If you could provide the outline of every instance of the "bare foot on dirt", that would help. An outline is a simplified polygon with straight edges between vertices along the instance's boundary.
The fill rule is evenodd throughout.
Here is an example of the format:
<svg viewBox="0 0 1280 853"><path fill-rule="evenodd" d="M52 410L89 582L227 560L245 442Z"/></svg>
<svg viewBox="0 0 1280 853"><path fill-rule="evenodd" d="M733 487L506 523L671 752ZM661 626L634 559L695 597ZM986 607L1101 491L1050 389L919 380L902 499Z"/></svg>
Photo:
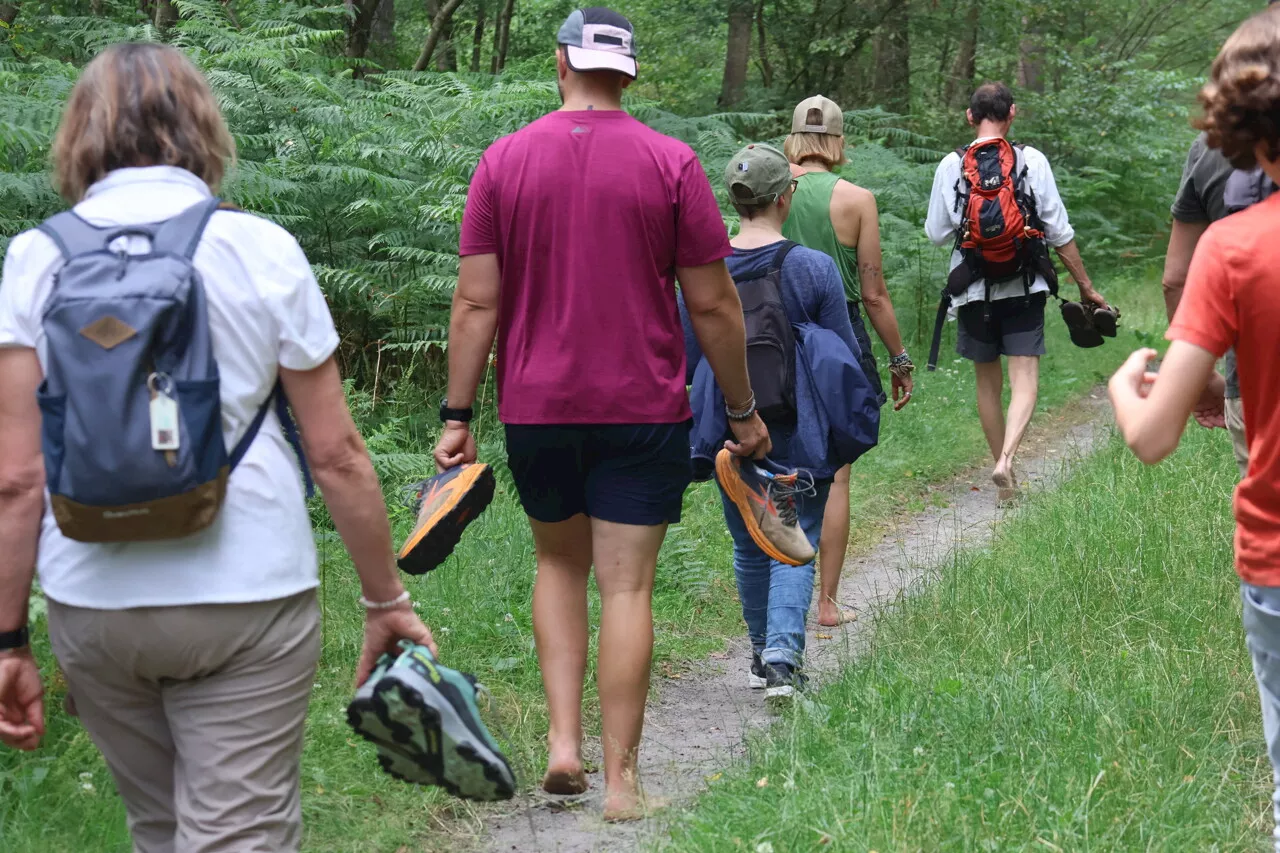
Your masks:
<svg viewBox="0 0 1280 853"><path fill-rule="evenodd" d="M999 504L1004 505L1012 502L1018 497L1018 484L1013 470L1011 460L1003 455L992 473L992 481L997 487L997 500Z"/></svg>
<svg viewBox="0 0 1280 853"><path fill-rule="evenodd" d="M623 791L606 793L603 815L604 822L617 823L641 820L669 806L669 801L664 798L647 796L636 790Z"/></svg>
<svg viewBox="0 0 1280 853"><path fill-rule="evenodd" d="M856 612L839 607L837 603L828 599L819 603L818 625L822 627L835 627L856 621L857 617Z"/></svg>
<svg viewBox="0 0 1280 853"><path fill-rule="evenodd" d="M552 745L547 771L542 782L542 788L546 793L558 795L578 795L586 792L589 786L579 748L575 746L558 749Z"/></svg>

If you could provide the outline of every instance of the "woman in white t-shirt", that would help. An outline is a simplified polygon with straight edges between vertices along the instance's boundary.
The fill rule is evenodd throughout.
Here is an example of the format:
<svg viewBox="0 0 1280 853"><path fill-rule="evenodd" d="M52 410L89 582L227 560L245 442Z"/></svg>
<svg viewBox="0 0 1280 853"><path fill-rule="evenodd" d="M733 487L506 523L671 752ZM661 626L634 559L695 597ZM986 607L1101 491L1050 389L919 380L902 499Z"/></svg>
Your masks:
<svg viewBox="0 0 1280 853"><path fill-rule="evenodd" d="M0 292L0 741L21 749L35 749L44 731L41 678L24 636L34 567L49 602L49 635L80 719L107 759L126 807L137 851L291 851L300 843L299 765L304 719L320 651L317 557L297 465L273 412L228 480L226 504L210 528L184 539L128 544L86 544L63 537L46 500L36 392L48 357L41 316L62 258L49 236L30 230L10 242ZM275 224L238 211L218 210L211 218L193 258L206 292L210 330L220 373L224 439L231 448L280 379L297 418L306 455L360 578L368 619L356 681L364 681L378 656L403 638L432 646L430 631L417 618L397 574L381 489L349 411L333 354L339 341L326 302L295 239ZM118 45L88 65L70 97L53 149L56 183L79 217L100 228L156 223L210 198L235 148L205 79L178 50L159 45ZM124 236L111 248L134 253L147 250L145 237Z"/></svg>

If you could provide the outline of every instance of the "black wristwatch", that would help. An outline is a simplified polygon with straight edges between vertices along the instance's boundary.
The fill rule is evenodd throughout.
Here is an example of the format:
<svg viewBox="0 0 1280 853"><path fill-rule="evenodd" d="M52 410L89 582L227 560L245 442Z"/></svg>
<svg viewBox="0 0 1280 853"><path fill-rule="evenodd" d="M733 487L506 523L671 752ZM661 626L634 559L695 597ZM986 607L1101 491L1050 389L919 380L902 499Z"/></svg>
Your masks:
<svg viewBox="0 0 1280 853"><path fill-rule="evenodd" d="M4 632L0 632L0 652L26 648L29 644L29 628L25 626L15 630Z"/></svg>
<svg viewBox="0 0 1280 853"><path fill-rule="evenodd" d="M447 397L441 400L439 414L441 422L454 421L468 423L474 418L474 412L472 407L460 408L449 408Z"/></svg>

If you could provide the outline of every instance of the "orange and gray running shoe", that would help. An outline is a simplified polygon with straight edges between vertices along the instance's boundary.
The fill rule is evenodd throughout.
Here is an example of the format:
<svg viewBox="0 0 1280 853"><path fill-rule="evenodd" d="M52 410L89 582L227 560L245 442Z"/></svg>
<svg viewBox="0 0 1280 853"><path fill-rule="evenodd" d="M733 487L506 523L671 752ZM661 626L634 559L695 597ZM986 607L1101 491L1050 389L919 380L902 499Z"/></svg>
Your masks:
<svg viewBox="0 0 1280 853"><path fill-rule="evenodd" d="M443 562L457 545L466 526L488 506L494 495L496 482L492 469L481 462L456 467L413 486L418 523L398 554L398 567L407 573L416 575L428 572Z"/></svg>
<svg viewBox="0 0 1280 853"><path fill-rule="evenodd" d="M739 511L754 542L770 558L789 565L800 566L812 561L817 553L797 521L796 494L813 494L815 485L807 472L788 471L766 460L755 461L734 455L723 448L716 456L716 471L720 485Z"/></svg>

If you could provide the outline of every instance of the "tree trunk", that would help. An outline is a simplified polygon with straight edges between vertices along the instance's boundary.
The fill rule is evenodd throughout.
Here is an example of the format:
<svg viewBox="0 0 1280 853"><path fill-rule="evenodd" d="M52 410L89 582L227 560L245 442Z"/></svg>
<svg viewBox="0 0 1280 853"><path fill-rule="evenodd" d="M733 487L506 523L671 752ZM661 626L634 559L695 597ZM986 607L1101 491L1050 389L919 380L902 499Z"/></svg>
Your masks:
<svg viewBox="0 0 1280 853"><path fill-rule="evenodd" d="M910 45L909 41L910 19L909 4L903 0L891 5L882 21L874 41L874 70L872 87L878 102L891 111L902 114L910 113Z"/></svg>
<svg viewBox="0 0 1280 853"><path fill-rule="evenodd" d="M515 0L504 0L495 22L494 41L494 54L491 61L491 72L496 74L504 70L509 44L509 37L511 21L514 13Z"/></svg>
<svg viewBox="0 0 1280 853"><path fill-rule="evenodd" d="M949 108L958 109L964 106L970 97L976 72L976 48L980 16L980 6L978 2L970 2L963 27L959 48L944 90L944 101Z"/></svg>
<svg viewBox="0 0 1280 853"><path fill-rule="evenodd" d="M353 16L348 25L348 34L345 55L349 58L361 59L366 56L370 40L373 22L381 0L346 0L346 7Z"/></svg>
<svg viewBox="0 0 1280 853"><path fill-rule="evenodd" d="M463 0L448 0L435 16L429 33L421 53L413 67L413 71L422 71L426 69L449 21Z"/></svg>
<svg viewBox="0 0 1280 853"><path fill-rule="evenodd" d="M158 0L154 8L154 26L162 35L167 34L179 17L178 9L173 0Z"/></svg>
<svg viewBox="0 0 1280 853"><path fill-rule="evenodd" d="M451 17L445 24L441 37L441 43L436 54L435 63L437 70L445 72L457 72L457 59L456 46L453 40L453 21Z"/></svg>
<svg viewBox="0 0 1280 853"><path fill-rule="evenodd" d="M19 3L0 3L0 24L7 28L12 26L18 15L19 11Z"/></svg>
<svg viewBox="0 0 1280 853"><path fill-rule="evenodd" d="M1023 33L1019 46L1019 59L1017 75L1018 85L1025 90L1037 93L1044 93L1043 66L1044 47L1042 26L1039 21L1033 21L1024 16L1023 21Z"/></svg>
<svg viewBox="0 0 1280 853"><path fill-rule="evenodd" d="M730 108L741 102L744 96L750 49L751 32L754 15L754 9L751 0L729 0L728 15L728 33L725 64L718 104L722 108Z"/></svg>
<svg viewBox="0 0 1280 853"><path fill-rule="evenodd" d="M756 10L757 40L762 82L765 89L770 89L773 84L773 71L769 56L766 24L764 15L765 11L765 0L760 0Z"/></svg>
<svg viewBox="0 0 1280 853"><path fill-rule="evenodd" d="M475 26L474 24L472 51L469 69L472 73L479 73L487 10L487 4L482 0L477 5Z"/></svg>
<svg viewBox="0 0 1280 853"><path fill-rule="evenodd" d="M395 0L380 0L373 18L371 40L385 56L395 56L396 40L395 29L396 21Z"/></svg>
<svg viewBox="0 0 1280 853"><path fill-rule="evenodd" d="M435 69L444 72L457 70L455 47L452 42L453 30L453 23L451 15L445 23L435 55ZM426 0L426 6L430 19L434 22L441 8L440 0Z"/></svg>

